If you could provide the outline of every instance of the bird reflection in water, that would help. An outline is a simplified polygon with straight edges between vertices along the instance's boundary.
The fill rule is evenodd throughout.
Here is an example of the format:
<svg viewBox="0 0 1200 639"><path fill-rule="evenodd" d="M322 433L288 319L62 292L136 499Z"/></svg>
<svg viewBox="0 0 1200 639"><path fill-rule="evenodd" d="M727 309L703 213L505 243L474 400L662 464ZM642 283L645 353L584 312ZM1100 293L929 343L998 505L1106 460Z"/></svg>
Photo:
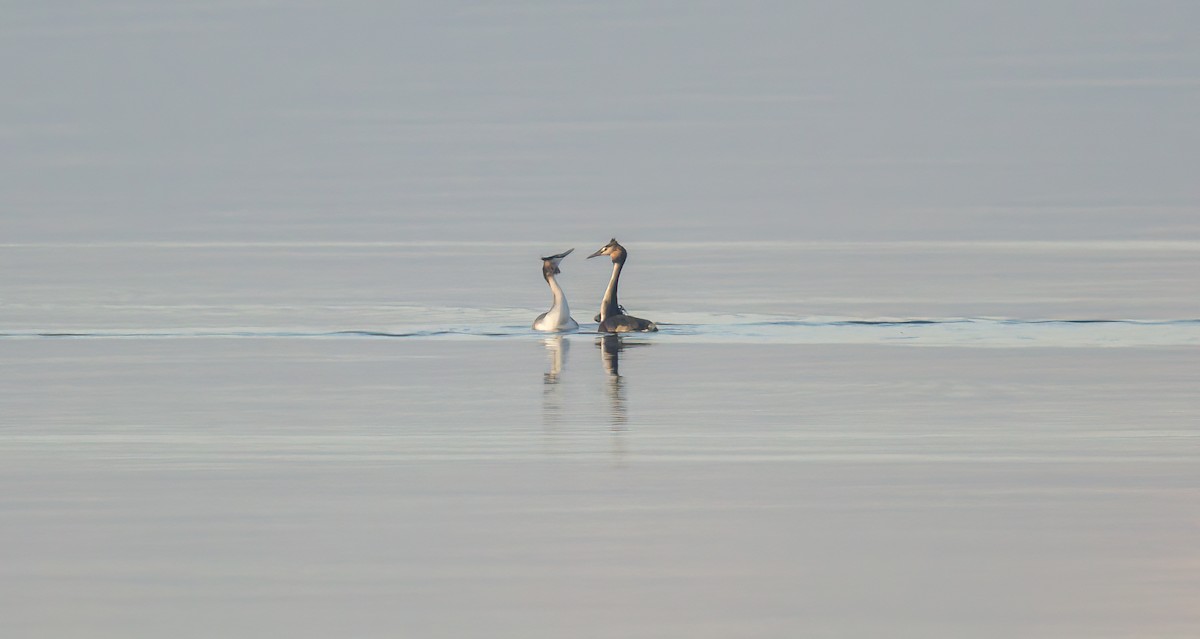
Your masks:
<svg viewBox="0 0 1200 639"><path fill-rule="evenodd" d="M561 335L557 335L543 339L543 344L550 356L549 370L543 376L543 420L546 425L557 425L561 423L563 414L562 400L560 396L559 379L566 362L569 346L569 342Z"/></svg>
<svg viewBox="0 0 1200 639"><path fill-rule="evenodd" d="M546 349L550 354L550 370L544 374L544 385L551 386L558 384L559 376L564 366L569 348L569 344L561 334L543 339L543 343Z"/></svg>
<svg viewBox="0 0 1200 639"><path fill-rule="evenodd" d="M540 341L550 353L550 369L542 374L541 381L541 424L547 426L558 426L563 424L563 400L558 382L558 378L566 364L566 353L570 350L571 342L564 340L562 335L555 335Z"/></svg>
<svg viewBox="0 0 1200 639"><path fill-rule="evenodd" d="M611 334L600 337L596 342L601 351L603 366L608 378L608 391L611 421L614 429L624 429L628 423L625 383L619 371L620 355L626 348L648 345L648 342L632 341L628 342L624 341L624 336L619 334Z"/></svg>
<svg viewBox="0 0 1200 639"><path fill-rule="evenodd" d="M609 419L613 431L625 430L629 422L627 407L625 378L620 374L620 357L622 352L628 348L648 345L649 343L635 340L625 341L625 336L618 334L601 335L596 341L596 346L601 354L601 360L606 379L606 391ZM542 403L543 423L547 426L560 426L568 420L569 398L564 393L571 389L560 384L562 374L566 366L570 340L561 334L544 338L541 343L549 354L549 368L543 375L543 399ZM586 411L580 405L574 408Z"/></svg>

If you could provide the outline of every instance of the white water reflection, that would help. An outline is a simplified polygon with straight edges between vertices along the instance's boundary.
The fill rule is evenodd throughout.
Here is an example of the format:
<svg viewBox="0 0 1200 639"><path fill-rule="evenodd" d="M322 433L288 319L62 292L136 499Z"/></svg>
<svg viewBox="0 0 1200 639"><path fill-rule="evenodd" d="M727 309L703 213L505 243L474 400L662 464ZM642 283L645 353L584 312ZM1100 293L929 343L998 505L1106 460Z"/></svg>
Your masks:
<svg viewBox="0 0 1200 639"><path fill-rule="evenodd" d="M933 636L967 635L986 616L1004 636L1049 626L1101 637L1109 629L1176 637L1193 619L1195 545L1189 524L1198 516L1192 481L1200 451L1195 354L1182 349L900 349L878 346L673 343L653 338L585 335L467 342L392 339L16 340L0 342L0 401L4 406L0 480L19 489L0 513L4 623L15 629L117 627L133 605L154 629L182 622L208 629L216 618L280 627L297 604L314 619L292 634L314 637L370 598L381 607L360 630L444 628L456 635L475 635L481 619L511 635L560 636L539 624L584 618L624 636L646 626L681 629L693 637L773 618L781 629L880 637L899 625ZM594 349L601 359L568 357L571 342ZM87 603L64 617L61 601ZM263 608L261 592L288 605ZM453 614L464 606L481 611L482 618Z"/></svg>
<svg viewBox="0 0 1200 639"><path fill-rule="evenodd" d="M563 391L559 382L567 361L570 343L563 335L554 335L541 340L549 356L548 370L543 373L542 406L542 420L544 428L555 429L561 426L564 420L564 404Z"/></svg>

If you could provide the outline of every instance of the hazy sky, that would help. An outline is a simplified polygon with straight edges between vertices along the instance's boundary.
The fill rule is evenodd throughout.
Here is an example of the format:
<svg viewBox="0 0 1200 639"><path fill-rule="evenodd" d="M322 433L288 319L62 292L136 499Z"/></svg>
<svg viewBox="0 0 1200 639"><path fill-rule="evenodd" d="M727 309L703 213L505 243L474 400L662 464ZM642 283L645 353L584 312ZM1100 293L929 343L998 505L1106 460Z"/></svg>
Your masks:
<svg viewBox="0 0 1200 639"><path fill-rule="evenodd" d="M552 239L578 234L656 239L945 239L1200 238L1200 4L1193 2L889 2L322 2L129 0L114 2L7 2L0 30L0 233L5 241L280 239Z"/></svg>

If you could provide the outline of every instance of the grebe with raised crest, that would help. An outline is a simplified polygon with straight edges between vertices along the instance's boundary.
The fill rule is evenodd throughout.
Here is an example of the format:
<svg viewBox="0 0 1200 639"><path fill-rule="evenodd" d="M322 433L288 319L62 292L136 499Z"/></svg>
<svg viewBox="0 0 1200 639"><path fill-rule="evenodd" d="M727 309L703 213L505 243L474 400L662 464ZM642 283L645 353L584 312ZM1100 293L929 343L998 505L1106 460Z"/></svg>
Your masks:
<svg viewBox="0 0 1200 639"><path fill-rule="evenodd" d="M614 239L587 258L589 259L603 255L610 256L613 266L612 274L601 304L600 313L597 319L599 323L598 332L607 333L630 332L651 332L659 330L653 321L627 315L618 302L617 293L620 274L627 258L627 250Z"/></svg>
<svg viewBox="0 0 1200 639"><path fill-rule="evenodd" d="M553 304L549 311L538 316L532 324L534 330L550 332L568 331L578 329L578 324L571 316L569 307L565 295L556 280L555 275L561 272L558 266L559 262L574 250L573 248L562 253L543 258L543 276L550 288L553 298Z"/></svg>

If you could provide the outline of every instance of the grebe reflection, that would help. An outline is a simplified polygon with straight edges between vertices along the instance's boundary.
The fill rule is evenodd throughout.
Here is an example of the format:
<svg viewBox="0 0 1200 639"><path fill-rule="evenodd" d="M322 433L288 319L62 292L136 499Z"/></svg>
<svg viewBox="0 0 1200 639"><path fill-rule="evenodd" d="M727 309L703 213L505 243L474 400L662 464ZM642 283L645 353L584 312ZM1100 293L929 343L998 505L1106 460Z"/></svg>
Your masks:
<svg viewBox="0 0 1200 639"><path fill-rule="evenodd" d="M649 346L650 342L634 341L626 342L623 336L618 334L608 334L597 339L597 345L601 352L603 367L608 378L608 394L611 420L614 428L623 429L628 422L625 379L620 373L620 355L627 348Z"/></svg>
<svg viewBox="0 0 1200 639"><path fill-rule="evenodd" d="M614 429L622 430L626 427L628 420L625 391L622 377L619 373L619 364L620 354L624 347L621 336L616 334L610 334L599 338L598 342L601 352L603 366L608 378L607 383L607 390L609 402L611 424Z"/></svg>
<svg viewBox="0 0 1200 639"><path fill-rule="evenodd" d="M559 384L561 374L564 368L569 350L569 341L560 335L545 338L542 342L549 355L549 370L543 374L542 420L545 427L556 427L562 424L564 412L562 389Z"/></svg>
<svg viewBox="0 0 1200 639"><path fill-rule="evenodd" d="M569 341L565 340L562 335L558 335L551 337L547 337L542 341L546 349L550 354L550 370L544 374L544 384L549 385L558 384L559 376L564 368L569 348Z"/></svg>

